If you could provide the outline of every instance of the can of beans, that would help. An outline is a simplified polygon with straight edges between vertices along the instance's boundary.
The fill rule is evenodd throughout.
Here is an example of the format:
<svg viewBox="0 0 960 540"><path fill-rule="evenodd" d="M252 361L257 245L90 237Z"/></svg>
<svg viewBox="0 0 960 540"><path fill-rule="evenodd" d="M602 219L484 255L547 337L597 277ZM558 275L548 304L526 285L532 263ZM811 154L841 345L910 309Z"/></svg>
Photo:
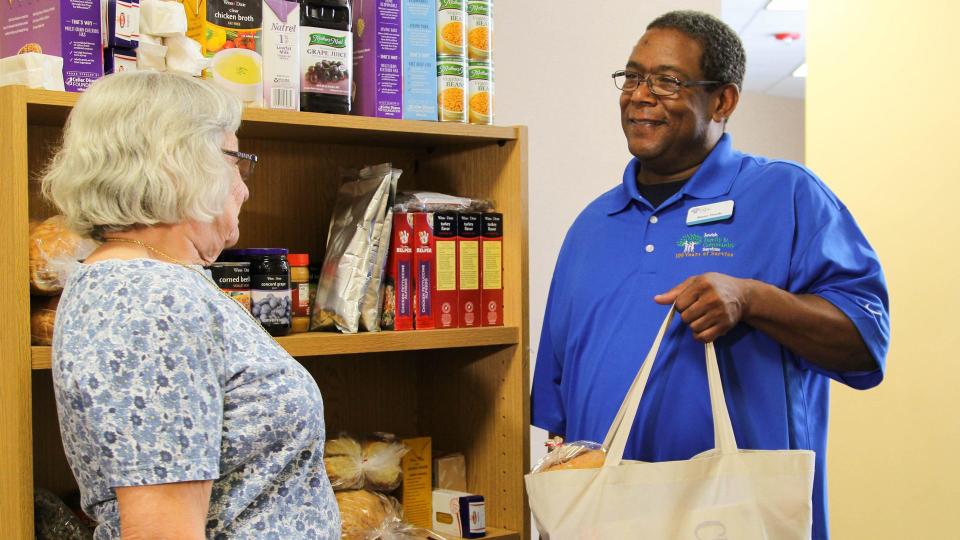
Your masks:
<svg viewBox="0 0 960 540"><path fill-rule="evenodd" d="M251 279L249 262L216 262L209 266L211 278L217 286L249 311L251 307L250 294L250 289Z"/></svg>
<svg viewBox="0 0 960 540"><path fill-rule="evenodd" d="M469 97L468 107L469 113L469 122L473 124L489 125L493 124L494 114L493 104L494 100L494 72L492 63L470 61L468 67L468 75Z"/></svg>
<svg viewBox="0 0 960 540"><path fill-rule="evenodd" d="M443 122L466 122L467 99L465 69L465 59L461 56L438 56L437 61L439 120Z"/></svg>
<svg viewBox="0 0 960 540"><path fill-rule="evenodd" d="M472 61L492 61L493 17L493 0L467 0L466 12L467 16L467 37L468 59Z"/></svg>
<svg viewBox="0 0 960 540"><path fill-rule="evenodd" d="M464 0L437 0L437 55L451 55L462 56L466 54L464 44L466 32L466 26Z"/></svg>

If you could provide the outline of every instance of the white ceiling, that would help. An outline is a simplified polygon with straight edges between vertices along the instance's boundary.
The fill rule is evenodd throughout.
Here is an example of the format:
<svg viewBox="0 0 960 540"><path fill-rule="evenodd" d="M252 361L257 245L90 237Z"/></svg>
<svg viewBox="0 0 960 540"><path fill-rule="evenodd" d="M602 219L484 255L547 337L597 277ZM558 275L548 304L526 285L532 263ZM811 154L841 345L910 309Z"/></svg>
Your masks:
<svg viewBox="0 0 960 540"><path fill-rule="evenodd" d="M722 0L721 18L739 33L746 49L747 63L744 90L784 97L803 99L805 94L805 79L792 77L792 72L805 61L806 38L805 31L805 11L769 11L765 9L769 0ZM800 38L792 43L778 41L773 35L782 32L800 33Z"/></svg>

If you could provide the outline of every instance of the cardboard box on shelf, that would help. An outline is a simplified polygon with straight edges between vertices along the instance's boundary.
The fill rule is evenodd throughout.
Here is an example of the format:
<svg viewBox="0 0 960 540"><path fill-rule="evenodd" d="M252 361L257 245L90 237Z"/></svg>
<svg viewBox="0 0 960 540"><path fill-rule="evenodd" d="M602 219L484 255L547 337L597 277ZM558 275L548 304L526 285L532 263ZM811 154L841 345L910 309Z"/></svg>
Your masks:
<svg viewBox="0 0 960 540"><path fill-rule="evenodd" d="M482 326L482 312L480 304L481 297L480 284L480 251L481 215L477 213L459 213L457 217L457 250L458 264L457 271L458 293L458 313L459 327L477 327Z"/></svg>
<svg viewBox="0 0 960 540"><path fill-rule="evenodd" d="M430 528L432 524L432 442L430 437L417 437L419 438L403 439L403 443L408 449L401 462L402 474L402 503L405 521L422 528Z"/></svg>
<svg viewBox="0 0 960 540"><path fill-rule="evenodd" d="M435 294L436 265L434 227L434 218L432 213L414 213L414 296L414 306L415 328L419 330L424 329L432 329L437 327L434 309Z"/></svg>
<svg viewBox="0 0 960 540"><path fill-rule="evenodd" d="M480 538L486 535L485 518L485 504L483 496L451 490L438 489L433 491L433 519L432 528L442 534L449 534L465 538Z"/></svg>
<svg viewBox="0 0 960 540"><path fill-rule="evenodd" d="M438 120L436 49L436 0L402 0L402 51L403 119L434 121Z"/></svg>
<svg viewBox="0 0 960 540"><path fill-rule="evenodd" d="M82 92L95 80L103 76L103 53L101 31L101 6L99 0L7 0L0 3L0 58L31 52L63 58L63 77L65 89L72 92Z"/></svg>
<svg viewBox="0 0 960 540"><path fill-rule="evenodd" d="M353 10L354 45L353 62L356 87L356 101L352 112L357 115L373 117L401 118L403 111L401 12L400 0L367 0Z"/></svg>
<svg viewBox="0 0 960 540"><path fill-rule="evenodd" d="M435 328L458 328L458 292L457 288L458 274L457 231L457 214L453 212L437 212L432 214L435 257L435 269L432 300L433 304L435 324Z"/></svg>
<svg viewBox="0 0 960 540"><path fill-rule="evenodd" d="M481 274L481 304L483 312L482 321L482 326L500 326L504 325L503 318L503 215L495 212L482 214L481 218L482 222L480 258Z"/></svg>
<svg viewBox="0 0 960 540"><path fill-rule="evenodd" d="M299 3L294 0L263 0L262 40L263 62L263 99L265 108L299 110L300 86L299 24L300 16Z"/></svg>
<svg viewBox="0 0 960 540"><path fill-rule="evenodd" d="M381 319L381 330L412 330L414 326L414 296L415 282L414 247L415 242L414 225L414 214L398 212L393 215L392 239L390 245L384 287L384 303Z"/></svg>
<svg viewBox="0 0 960 540"><path fill-rule="evenodd" d="M435 458L433 464L433 487L436 489L445 489L457 491L466 491L467 487L466 482L466 464L464 455L461 453L452 453Z"/></svg>

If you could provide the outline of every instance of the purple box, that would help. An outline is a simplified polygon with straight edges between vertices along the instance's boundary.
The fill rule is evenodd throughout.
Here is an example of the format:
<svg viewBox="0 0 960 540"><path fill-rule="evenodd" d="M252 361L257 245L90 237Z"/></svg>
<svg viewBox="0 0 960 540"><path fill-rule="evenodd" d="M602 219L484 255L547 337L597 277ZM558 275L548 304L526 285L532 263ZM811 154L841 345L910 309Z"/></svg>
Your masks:
<svg viewBox="0 0 960 540"><path fill-rule="evenodd" d="M103 52L101 44L101 23L100 0L5 0L0 3L0 57L8 57L24 52L38 52L63 58L63 73L66 91L82 92L95 80L103 76Z"/></svg>
<svg viewBox="0 0 960 540"><path fill-rule="evenodd" d="M357 88L353 113L364 116L398 118L402 118L402 95L401 4L400 0L374 0L361 3L360 7L355 3L353 27L354 31L354 75Z"/></svg>

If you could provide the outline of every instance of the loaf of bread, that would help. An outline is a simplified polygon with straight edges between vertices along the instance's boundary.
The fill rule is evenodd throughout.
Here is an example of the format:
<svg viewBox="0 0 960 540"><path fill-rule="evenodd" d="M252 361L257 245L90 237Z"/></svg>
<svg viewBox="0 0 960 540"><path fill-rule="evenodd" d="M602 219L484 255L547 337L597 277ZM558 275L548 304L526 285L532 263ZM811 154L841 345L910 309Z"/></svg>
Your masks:
<svg viewBox="0 0 960 540"><path fill-rule="evenodd" d="M355 439L346 435L326 441L324 459L327 474L334 490L349 490L362 488L364 481L362 465L363 460L361 444Z"/></svg>
<svg viewBox="0 0 960 540"><path fill-rule="evenodd" d="M600 449L585 450L573 457L565 461L559 461L548 466L539 472L544 472L558 470L601 468L607 455Z"/></svg>
<svg viewBox="0 0 960 540"><path fill-rule="evenodd" d="M57 305L61 296L51 297L33 297L31 309L31 344L48 346L52 344L53 332Z"/></svg>
<svg viewBox="0 0 960 540"><path fill-rule="evenodd" d="M399 441L390 441L373 440L364 442L363 449L363 463L364 487L374 490L388 492L398 488L402 479L401 459L408 449Z"/></svg>
<svg viewBox="0 0 960 540"><path fill-rule="evenodd" d="M387 520L392 519L395 515L395 508L392 502L384 495L364 490L336 491L336 498L340 512L342 523L341 540L366 540L371 537L371 533L381 528Z"/></svg>
<svg viewBox="0 0 960 540"><path fill-rule="evenodd" d="M96 247L91 240L81 238L66 227L63 216L54 216L32 228L29 243L29 262L31 289L33 294L54 295L61 292L70 268L84 258Z"/></svg>

